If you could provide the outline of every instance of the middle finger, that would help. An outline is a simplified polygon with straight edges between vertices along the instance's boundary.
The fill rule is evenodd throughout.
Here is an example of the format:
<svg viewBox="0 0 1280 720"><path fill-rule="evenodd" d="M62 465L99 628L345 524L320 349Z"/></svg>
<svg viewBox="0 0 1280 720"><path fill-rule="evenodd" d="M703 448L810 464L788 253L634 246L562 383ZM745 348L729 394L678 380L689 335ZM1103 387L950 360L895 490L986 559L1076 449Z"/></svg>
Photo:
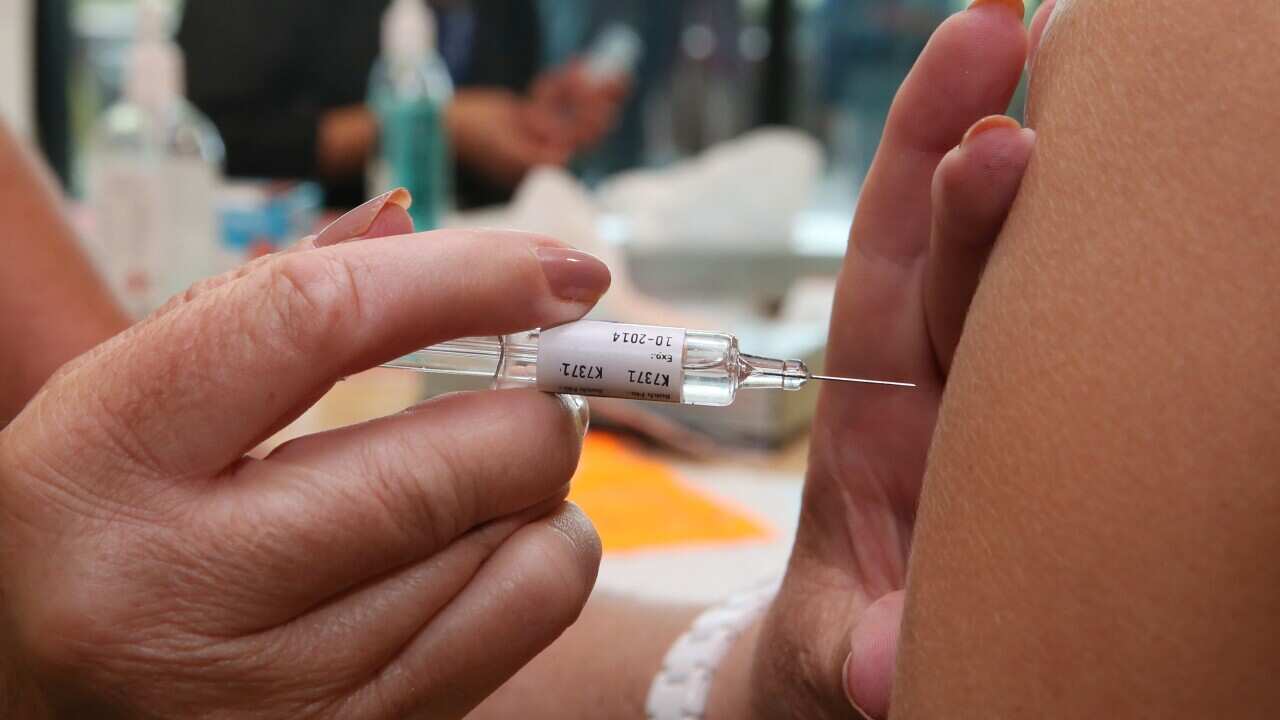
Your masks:
<svg viewBox="0 0 1280 720"><path fill-rule="evenodd" d="M451 395L434 400L405 413L295 440L277 449L267 459L245 465L229 482L215 488L204 516L212 535L211 551L225 557L252 556L253 563L223 563L258 579L236 578L252 589L254 607L270 608L271 617L253 618L253 630L285 622L318 602L385 573L431 557L473 528L562 496L577 465L586 418L556 396L527 390Z"/></svg>

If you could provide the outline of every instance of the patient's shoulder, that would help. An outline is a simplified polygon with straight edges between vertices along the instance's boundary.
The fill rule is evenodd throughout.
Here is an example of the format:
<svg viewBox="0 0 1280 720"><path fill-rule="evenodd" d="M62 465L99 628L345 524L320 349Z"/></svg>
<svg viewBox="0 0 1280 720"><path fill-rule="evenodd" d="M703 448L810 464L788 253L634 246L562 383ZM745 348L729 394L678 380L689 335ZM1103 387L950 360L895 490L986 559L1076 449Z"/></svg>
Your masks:
<svg viewBox="0 0 1280 720"><path fill-rule="evenodd" d="M1059 165L1058 173L1032 173L1031 181L1051 175L1061 182L1077 177L1081 183L1068 194L1081 203L1093 203L1101 194L1123 194L1133 217L1158 208L1169 223L1206 231L1214 227L1238 237L1245 227L1261 231L1257 202L1280 178L1280 81L1280 3L1275 0L1234 0L1228 3L1160 2L1153 0L1060 0L1034 65L1028 111L1029 123L1040 134L1037 163ZM1142 218L1150 228L1153 217Z"/></svg>
<svg viewBox="0 0 1280 720"><path fill-rule="evenodd" d="M1194 107L1212 107L1219 98L1274 109L1280 104L1280 93L1276 92L1276 70L1280 63L1280 4L1274 0L1233 0L1229 2L1167 2L1155 0L1058 0L1037 61L1033 89L1060 89L1065 100L1091 104L1115 95L1135 101L1147 97L1154 103L1178 96ZM1033 112L1040 97L1042 92L1032 99Z"/></svg>
<svg viewBox="0 0 1280 720"><path fill-rule="evenodd" d="M1280 258L1280 180L1279 1L1190 2L1146 0L1065 0L1033 66L1031 123L1038 133L1034 157L968 315L935 434L913 548L898 683L893 705L911 716L1021 717L1035 707L1054 717L1280 717L1280 690L1267 663L1280 655L1280 575L1259 558L1280 541L1280 444L1280 378L1277 374Z"/></svg>

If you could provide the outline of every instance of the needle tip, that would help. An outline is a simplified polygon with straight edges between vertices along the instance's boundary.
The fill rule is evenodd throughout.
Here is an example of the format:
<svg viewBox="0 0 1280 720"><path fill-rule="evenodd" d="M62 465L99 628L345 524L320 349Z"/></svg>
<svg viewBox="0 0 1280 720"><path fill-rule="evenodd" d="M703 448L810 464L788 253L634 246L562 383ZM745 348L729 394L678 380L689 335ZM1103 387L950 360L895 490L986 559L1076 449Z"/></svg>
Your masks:
<svg viewBox="0 0 1280 720"><path fill-rule="evenodd" d="M854 378L817 375L812 375L813 379L822 381L851 383L906 388L917 388L916 384L912 383Z"/></svg>

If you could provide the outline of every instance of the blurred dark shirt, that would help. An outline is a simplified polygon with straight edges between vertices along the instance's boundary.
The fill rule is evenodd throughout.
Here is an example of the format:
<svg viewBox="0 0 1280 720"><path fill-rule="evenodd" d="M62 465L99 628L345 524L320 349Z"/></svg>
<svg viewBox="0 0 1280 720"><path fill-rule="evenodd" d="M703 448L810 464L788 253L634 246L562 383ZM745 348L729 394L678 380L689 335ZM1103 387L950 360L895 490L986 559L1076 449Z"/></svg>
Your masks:
<svg viewBox="0 0 1280 720"><path fill-rule="evenodd" d="M327 110L364 103L372 65L379 51L382 15L391 0L188 0L177 38L187 56L188 93L193 103L214 121L226 141L228 174L242 177L317 178L317 138L319 119ZM519 92L527 90L542 65L541 34L536 4L530 0L473 0L466 2L433 1L440 30L439 45L458 86L498 86ZM455 188L460 206L469 207L508 200L511 190L491 185L460 167ZM327 203L336 207L356 205L366 193L362 175L326 184Z"/></svg>

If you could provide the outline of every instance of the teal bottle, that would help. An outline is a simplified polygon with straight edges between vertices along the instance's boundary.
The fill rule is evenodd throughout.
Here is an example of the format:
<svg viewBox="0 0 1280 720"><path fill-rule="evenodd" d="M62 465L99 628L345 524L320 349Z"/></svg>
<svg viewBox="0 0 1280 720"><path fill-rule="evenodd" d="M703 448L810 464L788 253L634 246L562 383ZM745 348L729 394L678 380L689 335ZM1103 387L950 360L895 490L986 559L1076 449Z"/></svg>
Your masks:
<svg viewBox="0 0 1280 720"><path fill-rule="evenodd" d="M454 89L446 65L436 50L434 17L423 0L394 0L383 17L382 52L374 66L369 87L369 103L380 122L380 147L370 172L371 195L398 187L405 187L414 196L410 214L418 231L438 229L452 206L451 180L453 168L444 117Z"/></svg>

